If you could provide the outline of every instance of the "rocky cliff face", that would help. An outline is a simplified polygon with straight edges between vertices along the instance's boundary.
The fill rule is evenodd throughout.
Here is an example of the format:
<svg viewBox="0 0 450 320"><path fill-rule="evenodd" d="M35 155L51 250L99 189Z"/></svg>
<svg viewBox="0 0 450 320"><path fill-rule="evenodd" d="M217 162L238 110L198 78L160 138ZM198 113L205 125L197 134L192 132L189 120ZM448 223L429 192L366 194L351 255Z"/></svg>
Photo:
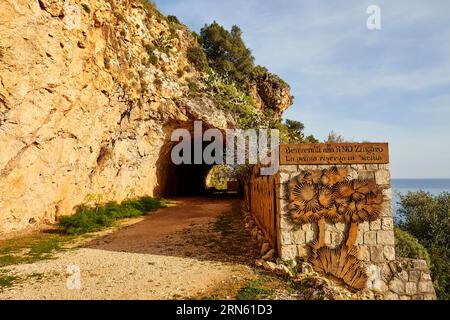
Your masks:
<svg viewBox="0 0 450 320"><path fill-rule="evenodd" d="M52 223L61 215L71 214L75 206L94 198L101 201L118 200L133 196L161 194L167 186L164 177L168 175L165 164L171 147L170 136L172 129L181 127L190 128L193 119L201 119L209 127L225 128L235 126L233 116L214 103L214 99L206 94L192 98L189 94L192 83L201 82L202 76L187 59L187 50L196 41L186 27L168 21L144 1L92 0L0 0L0 234L44 223ZM281 88L260 84L255 89L261 108L270 107L279 114L291 104L288 87Z"/></svg>

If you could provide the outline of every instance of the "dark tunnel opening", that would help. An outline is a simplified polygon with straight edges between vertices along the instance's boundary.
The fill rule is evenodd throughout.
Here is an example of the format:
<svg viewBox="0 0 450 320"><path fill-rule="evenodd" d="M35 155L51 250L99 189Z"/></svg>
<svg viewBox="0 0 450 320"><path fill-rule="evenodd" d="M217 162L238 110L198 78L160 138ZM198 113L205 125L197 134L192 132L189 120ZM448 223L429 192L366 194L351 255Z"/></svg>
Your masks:
<svg viewBox="0 0 450 320"><path fill-rule="evenodd" d="M206 182L208 174L214 166L205 163L199 164L194 164L194 139L191 142L191 160L190 164L182 164L178 165L174 164L171 158L172 150L177 143L175 142L167 142L160 151L160 155L157 164L157 173L158 185L154 191L154 194L159 196L171 198L203 196L209 194ZM202 142L202 151L211 142Z"/></svg>

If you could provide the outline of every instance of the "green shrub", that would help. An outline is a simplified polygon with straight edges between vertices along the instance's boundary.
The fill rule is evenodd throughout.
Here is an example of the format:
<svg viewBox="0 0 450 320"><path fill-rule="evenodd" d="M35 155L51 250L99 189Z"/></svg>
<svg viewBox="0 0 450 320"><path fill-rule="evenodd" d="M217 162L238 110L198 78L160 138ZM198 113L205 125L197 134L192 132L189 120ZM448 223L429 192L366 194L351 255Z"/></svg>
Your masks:
<svg viewBox="0 0 450 320"><path fill-rule="evenodd" d="M155 16L159 19L160 19L164 17L158 10L154 2L149 0L139 0L139 1L143 6L144 10L149 14L157 15Z"/></svg>
<svg viewBox="0 0 450 320"><path fill-rule="evenodd" d="M155 86L159 88L163 85L163 81L158 77L155 77L154 81L153 82Z"/></svg>
<svg viewBox="0 0 450 320"><path fill-rule="evenodd" d="M167 17L167 21L170 23L175 24L181 24L179 20L176 16L172 15L168 15Z"/></svg>
<svg viewBox="0 0 450 320"><path fill-rule="evenodd" d="M154 45L150 44L146 44L145 47L147 53L149 57L149 60L152 65L157 65L159 61L159 59L155 54L154 52L156 48L155 47Z"/></svg>
<svg viewBox="0 0 450 320"><path fill-rule="evenodd" d="M189 79L188 84L187 82L189 91L188 93L189 97L196 97L201 92L201 88L199 86L197 82L191 79Z"/></svg>
<svg viewBox="0 0 450 320"><path fill-rule="evenodd" d="M138 217L146 214L147 213L166 206L166 202L164 199L148 197L142 197L142 198L126 200L119 204L116 202L110 202L102 205L92 206L80 206L75 214L71 216L62 217L59 222L59 225L66 234L81 234L98 231L113 225L115 221L120 219Z"/></svg>
<svg viewBox="0 0 450 320"><path fill-rule="evenodd" d="M407 258L417 259L421 259L427 261L427 264L430 265L430 257L426 249L420 244L418 240L407 232L402 230L397 227L396 226L394 230L395 234L395 249L397 256Z"/></svg>
<svg viewBox="0 0 450 320"><path fill-rule="evenodd" d="M254 65L254 59L249 48L247 48L242 38L242 30L237 26L233 26L230 32L215 22L210 25L206 25L201 29L202 45L213 69L221 75L225 77L228 77L240 83L244 82L246 78L250 75Z"/></svg>
<svg viewBox="0 0 450 320"><path fill-rule="evenodd" d="M436 196L426 192L420 191L418 192L410 192L404 195L400 195L400 208L397 212L399 216L399 227L415 237L427 250L430 256L432 277L437 294L440 299L450 299L450 193L444 192Z"/></svg>
<svg viewBox="0 0 450 320"><path fill-rule="evenodd" d="M195 67L200 71L206 71L209 67L209 65L207 57L203 49L197 46L196 46L189 48L187 52L187 56L189 61L194 64Z"/></svg>

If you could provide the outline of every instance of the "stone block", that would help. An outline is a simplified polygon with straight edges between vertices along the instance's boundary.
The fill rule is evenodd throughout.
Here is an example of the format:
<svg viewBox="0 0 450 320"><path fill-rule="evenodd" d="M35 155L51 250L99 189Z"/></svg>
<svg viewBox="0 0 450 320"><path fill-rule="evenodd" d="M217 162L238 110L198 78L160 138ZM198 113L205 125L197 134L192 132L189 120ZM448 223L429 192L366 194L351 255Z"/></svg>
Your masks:
<svg viewBox="0 0 450 320"><path fill-rule="evenodd" d="M297 247L298 257L304 258L308 256L308 250L307 246L303 245L298 245Z"/></svg>
<svg viewBox="0 0 450 320"><path fill-rule="evenodd" d="M358 173L358 179L365 180L374 180L375 178L375 176L374 171L362 170L361 169Z"/></svg>
<svg viewBox="0 0 450 320"><path fill-rule="evenodd" d="M392 211L392 202L387 200L383 202L381 206L381 211L382 209L381 216L384 217L391 217L393 216Z"/></svg>
<svg viewBox="0 0 450 320"><path fill-rule="evenodd" d="M389 289L393 292L397 294L404 294L405 292L405 283L402 281L396 278L392 279L389 284Z"/></svg>
<svg viewBox="0 0 450 320"><path fill-rule="evenodd" d="M375 173L375 180L378 185L390 185L390 172L387 170L377 170Z"/></svg>
<svg viewBox="0 0 450 320"><path fill-rule="evenodd" d="M370 261L377 263L381 262L385 262L384 254L384 250L383 246L371 246L369 250L370 250Z"/></svg>
<svg viewBox="0 0 450 320"><path fill-rule="evenodd" d="M358 179L358 171L352 168L349 171L349 178L350 180L354 180Z"/></svg>
<svg viewBox="0 0 450 320"><path fill-rule="evenodd" d="M382 263L381 270L382 280L388 283L390 282L393 276L393 274L391 268L390 268L388 263L384 263L383 265Z"/></svg>
<svg viewBox="0 0 450 320"><path fill-rule="evenodd" d="M360 224L359 223L359 227L358 229L359 233L364 233L368 231L370 231L370 223L368 222L364 222Z"/></svg>
<svg viewBox="0 0 450 320"><path fill-rule="evenodd" d="M306 243L306 232L302 230L295 230L297 231L293 231L293 243L297 245L302 245Z"/></svg>
<svg viewBox="0 0 450 320"><path fill-rule="evenodd" d="M367 246L360 246L358 252L357 258L364 261L370 261L370 254L369 250Z"/></svg>
<svg viewBox="0 0 450 320"><path fill-rule="evenodd" d="M291 174L289 173L281 172L280 175L280 183L286 183L290 182L291 176Z"/></svg>
<svg viewBox="0 0 450 320"><path fill-rule="evenodd" d="M425 272L422 272L420 279L420 280L425 281L432 281L432 279L429 273Z"/></svg>
<svg viewBox="0 0 450 320"><path fill-rule="evenodd" d="M433 285L431 281L420 281L418 284L418 292L421 293L435 293Z"/></svg>
<svg viewBox="0 0 450 320"><path fill-rule="evenodd" d="M337 246L341 244L343 241L344 237L343 233L339 232L332 232L331 235L331 243L333 246Z"/></svg>
<svg viewBox="0 0 450 320"><path fill-rule="evenodd" d="M366 270L367 270L367 278L368 276L367 284L367 288L371 290L380 291L381 289L381 282L382 284L381 277L381 272L380 267L379 267L375 265L369 265Z"/></svg>
<svg viewBox="0 0 450 320"><path fill-rule="evenodd" d="M358 232L356 242L356 244L360 246L363 245L364 245L364 233L362 232Z"/></svg>
<svg viewBox="0 0 450 320"><path fill-rule="evenodd" d="M423 270L427 270L428 268L427 264L425 260L415 259L417 260L412 260L413 268Z"/></svg>
<svg viewBox="0 0 450 320"><path fill-rule="evenodd" d="M398 294L397 294L393 292L389 291L384 294L384 299L387 300L399 300L399 298Z"/></svg>
<svg viewBox="0 0 450 320"><path fill-rule="evenodd" d="M395 239L393 230L391 231L378 231L377 234L377 244L382 245L390 245L394 246L395 244Z"/></svg>
<svg viewBox="0 0 450 320"><path fill-rule="evenodd" d="M365 170L365 165L363 164L352 164L350 167L353 169L358 171Z"/></svg>
<svg viewBox="0 0 450 320"><path fill-rule="evenodd" d="M295 173L299 171L297 165L283 165L278 169L283 173Z"/></svg>
<svg viewBox="0 0 450 320"><path fill-rule="evenodd" d="M291 231L282 230L281 232L282 244L283 245L289 245L293 244L292 235Z"/></svg>
<svg viewBox="0 0 450 320"><path fill-rule="evenodd" d="M395 250L394 246L385 246L383 250L384 252L384 256L387 261L394 261L395 259Z"/></svg>
<svg viewBox="0 0 450 320"><path fill-rule="evenodd" d="M409 281L411 282L415 282L417 283L421 278L421 272L416 270L412 270L410 271L409 272Z"/></svg>
<svg viewBox="0 0 450 320"><path fill-rule="evenodd" d="M394 228L393 218L389 217L383 217L381 221L382 221L381 226L382 230L387 230L387 231L395 229Z"/></svg>
<svg viewBox="0 0 450 320"><path fill-rule="evenodd" d="M343 232L345 231L346 227L345 223L337 223L336 222L335 227L338 231Z"/></svg>
<svg viewBox="0 0 450 320"><path fill-rule="evenodd" d="M415 282L407 282L405 286L405 291L407 295L413 295L417 293L417 283Z"/></svg>
<svg viewBox="0 0 450 320"><path fill-rule="evenodd" d="M382 192L384 196L384 199L390 201L392 200L392 189L390 188L386 189L385 188Z"/></svg>
<svg viewBox="0 0 450 320"><path fill-rule="evenodd" d="M315 240L316 238L316 234L315 232L311 230L312 231L307 231L305 232L306 238L306 243L309 243Z"/></svg>
<svg viewBox="0 0 450 320"><path fill-rule="evenodd" d="M375 231L369 231L364 233L364 244L367 245L376 245L377 243L377 232Z"/></svg>
<svg viewBox="0 0 450 320"><path fill-rule="evenodd" d="M436 300L436 296L435 293L431 293L429 294L424 294L423 296L423 300Z"/></svg>
<svg viewBox="0 0 450 320"><path fill-rule="evenodd" d="M372 231L376 231L381 230L381 220L379 219L376 220L369 223L370 227L371 232Z"/></svg>
<svg viewBox="0 0 450 320"><path fill-rule="evenodd" d="M366 170L375 171L379 170L379 165L377 164L366 164L365 167Z"/></svg>
<svg viewBox="0 0 450 320"><path fill-rule="evenodd" d="M283 246L282 245L280 258L283 260L287 260L287 261L291 260L295 260L295 259L297 255L297 247L294 245L285 245L287 246Z"/></svg>
<svg viewBox="0 0 450 320"><path fill-rule="evenodd" d="M293 226L291 221L290 220L287 216L281 215L280 218L280 227L282 231L287 230L291 230Z"/></svg>
<svg viewBox="0 0 450 320"><path fill-rule="evenodd" d="M411 300L411 297L407 295L403 295L398 298L401 300Z"/></svg>
<svg viewBox="0 0 450 320"><path fill-rule="evenodd" d="M304 224L306 225L302 225L302 227L301 227L303 231L312 231L312 225L310 224Z"/></svg>

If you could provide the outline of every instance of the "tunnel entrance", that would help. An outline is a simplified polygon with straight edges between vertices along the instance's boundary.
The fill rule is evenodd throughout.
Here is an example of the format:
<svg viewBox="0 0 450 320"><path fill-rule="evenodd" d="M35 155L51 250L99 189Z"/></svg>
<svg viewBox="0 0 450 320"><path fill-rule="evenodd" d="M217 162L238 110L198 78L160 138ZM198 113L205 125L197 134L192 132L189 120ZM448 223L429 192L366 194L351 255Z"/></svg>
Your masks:
<svg viewBox="0 0 450 320"><path fill-rule="evenodd" d="M190 197L210 195L216 191L207 178L212 169L220 165L214 164L210 165L203 162L202 164L194 164L194 151L195 140L191 138L191 161L187 164L181 164L177 165L172 162L171 155L173 149L179 142L167 142L161 149L159 159L157 162L157 173L158 185L153 194L163 197L169 198ZM200 141L198 142L202 147L202 152L212 142L206 142ZM222 154L225 154L225 150L222 150ZM226 189L221 191L226 191Z"/></svg>

